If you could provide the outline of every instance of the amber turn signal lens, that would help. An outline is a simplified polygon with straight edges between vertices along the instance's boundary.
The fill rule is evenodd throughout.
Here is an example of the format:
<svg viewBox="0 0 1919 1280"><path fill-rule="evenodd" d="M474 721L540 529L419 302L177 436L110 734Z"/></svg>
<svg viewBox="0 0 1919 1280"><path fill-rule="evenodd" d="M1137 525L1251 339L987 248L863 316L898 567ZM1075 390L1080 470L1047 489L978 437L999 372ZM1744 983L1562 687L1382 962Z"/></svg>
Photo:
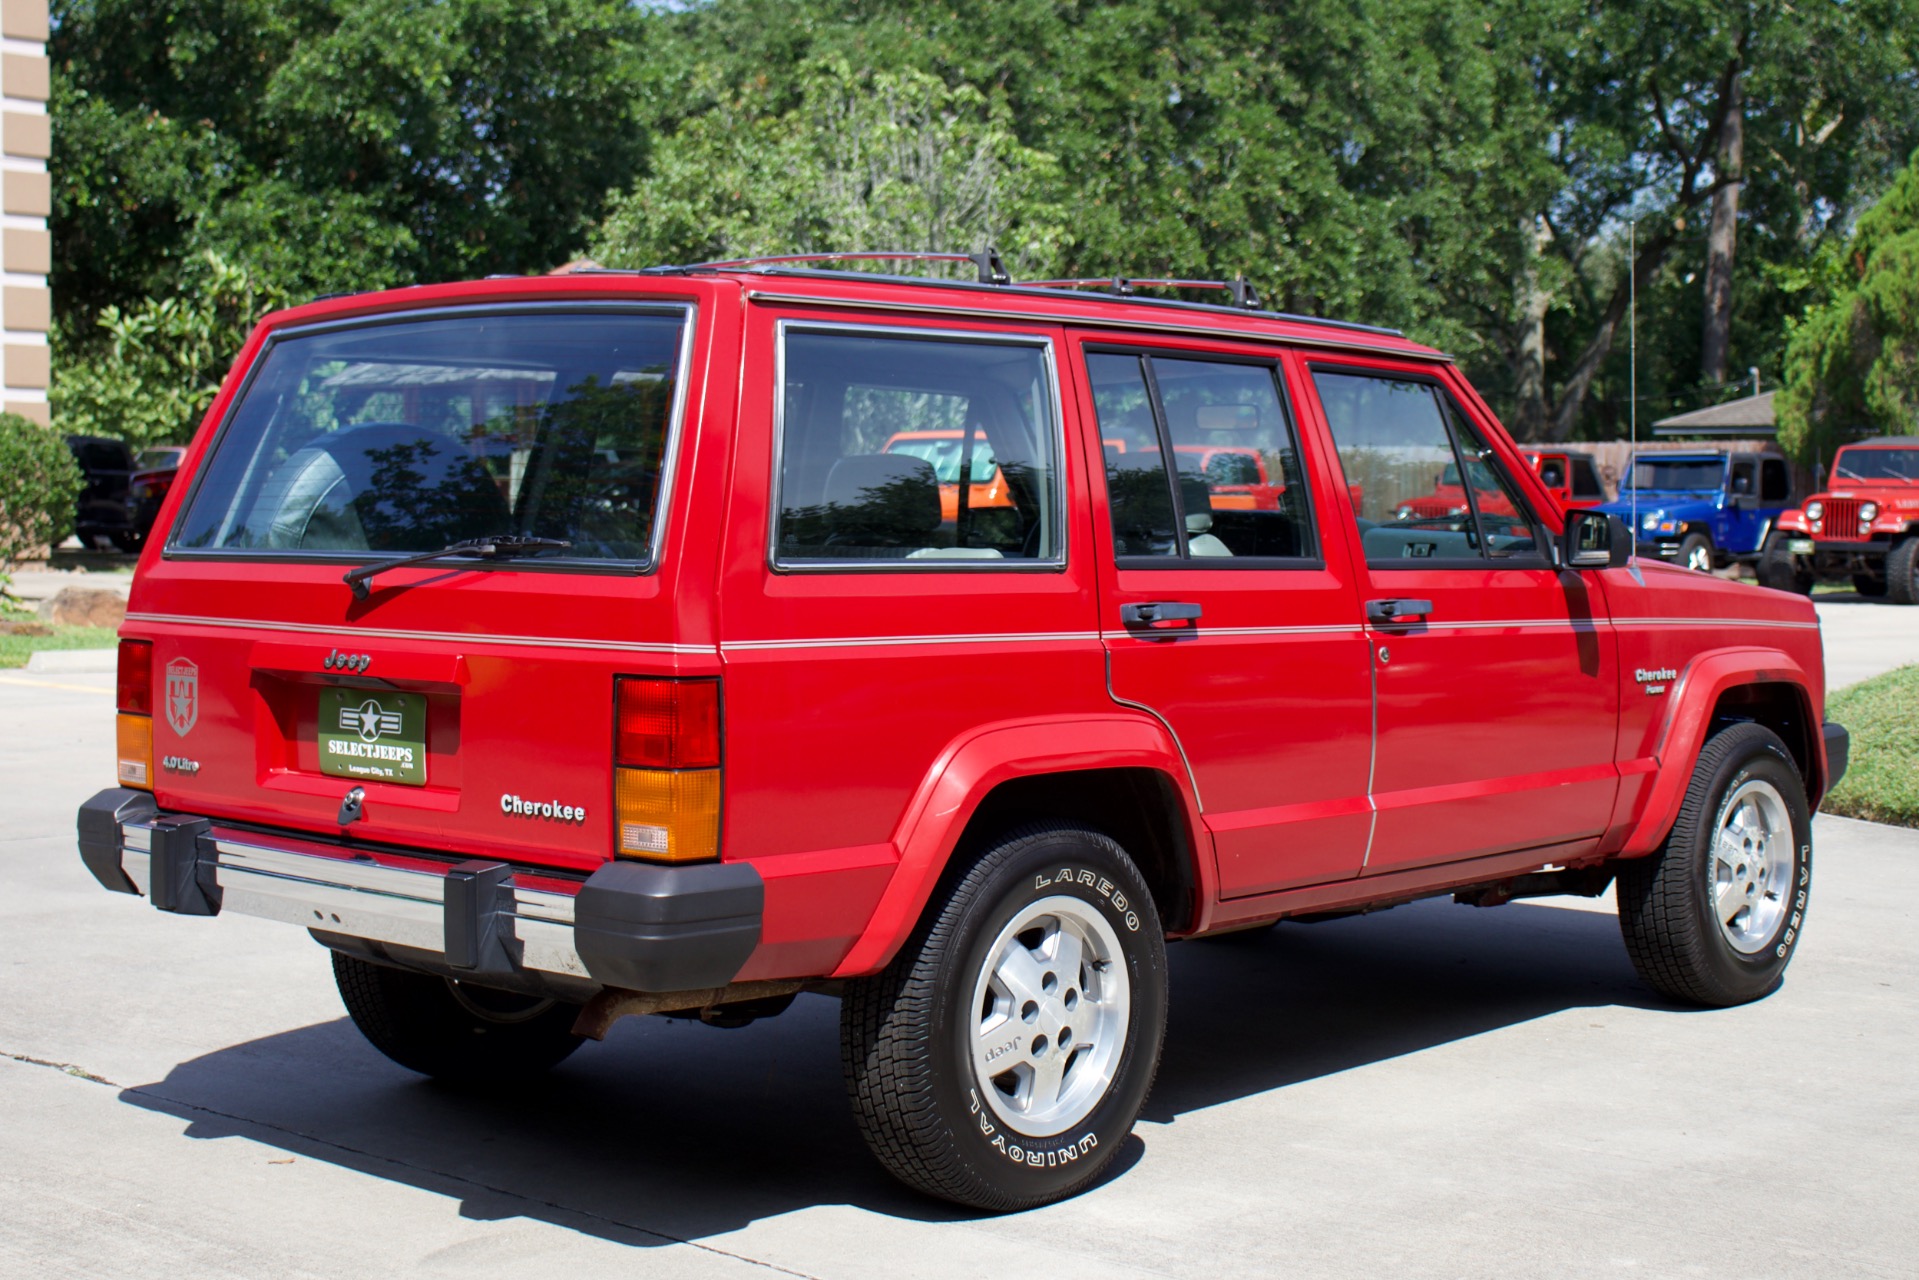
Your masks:
<svg viewBox="0 0 1919 1280"><path fill-rule="evenodd" d="M117 777L122 786L152 790L152 722L150 717L122 712L117 716L116 733Z"/></svg>
<svg viewBox="0 0 1919 1280"><path fill-rule="evenodd" d="M719 854L720 772L716 769L674 771L617 768L615 780L616 852L622 857L680 863L717 859Z"/></svg>

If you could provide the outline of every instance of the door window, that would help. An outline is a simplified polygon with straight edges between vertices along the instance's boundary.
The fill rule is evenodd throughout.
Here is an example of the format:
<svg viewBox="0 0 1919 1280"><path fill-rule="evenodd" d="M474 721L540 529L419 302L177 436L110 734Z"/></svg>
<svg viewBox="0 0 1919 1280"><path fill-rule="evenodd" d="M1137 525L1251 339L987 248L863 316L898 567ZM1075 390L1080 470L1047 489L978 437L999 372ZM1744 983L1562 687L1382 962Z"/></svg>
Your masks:
<svg viewBox="0 0 1919 1280"><path fill-rule="evenodd" d="M784 567L952 567L953 563L1059 562L1061 558L1059 436L1050 344L1038 338L1001 339L860 329L827 331L791 326L782 331L783 384L779 410L779 512L773 537L775 563Z"/></svg>
<svg viewBox="0 0 1919 1280"><path fill-rule="evenodd" d="M1791 483L1787 462L1780 458L1766 458L1761 463L1761 501L1767 504L1781 504L1791 501Z"/></svg>
<svg viewBox="0 0 1919 1280"><path fill-rule="evenodd" d="M1572 476L1571 496L1575 499L1605 500L1605 493L1598 476L1591 462L1583 457L1576 457L1571 460Z"/></svg>
<svg viewBox="0 0 1919 1280"><path fill-rule="evenodd" d="M1211 567L1253 567L1273 559L1310 560L1319 555L1291 422L1270 364L1128 352L1090 351L1086 358L1103 447L1115 555L1122 560L1182 560Z"/></svg>
<svg viewBox="0 0 1919 1280"><path fill-rule="evenodd" d="M1542 535L1486 440L1442 390L1423 380L1316 368L1314 378L1353 501L1368 563L1392 565L1415 559L1439 567L1482 566L1488 558L1542 560Z"/></svg>

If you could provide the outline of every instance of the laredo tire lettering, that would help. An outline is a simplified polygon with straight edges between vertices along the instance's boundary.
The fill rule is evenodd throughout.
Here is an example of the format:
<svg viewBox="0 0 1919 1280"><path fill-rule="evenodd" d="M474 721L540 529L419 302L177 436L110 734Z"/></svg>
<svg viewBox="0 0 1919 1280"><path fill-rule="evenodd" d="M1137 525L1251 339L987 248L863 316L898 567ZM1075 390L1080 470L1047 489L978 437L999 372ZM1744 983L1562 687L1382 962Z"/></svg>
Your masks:
<svg viewBox="0 0 1919 1280"><path fill-rule="evenodd" d="M1063 867L1052 876L1042 873L1035 875L1033 888L1038 891L1057 886L1079 886L1091 888L1100 896L1109 900L1130 933L1137 932L1141 923L1139 915L1130 908L1126 895L1109 880L1083 868Z"/></svg>
<svg viewBox="0 0 1919 1280"><path fill-rule="evenodd" d="M855 1113L872 1152L893 1175L927 1192L982 1210L1033 1208L1071 1195L1099 1176L1136 1120L1156 1068L1164 1029L1166 992L1164 941L1147 886L1125 852L1103 834L1062 821L1017 828L978 857L882 974L848 983L842 1003L842 1051ZM1005 1093L1007 1072L1019 1072L1039 1034L955 1012L979 1009L979 995L1008 951L1029 927L1083 930L1113 988L1129 996L1107 1042L1116 1046L1084 1091L1033 1107ZM1075 1022L1099 1009L1097 997L1079 1001Z"/></svg>

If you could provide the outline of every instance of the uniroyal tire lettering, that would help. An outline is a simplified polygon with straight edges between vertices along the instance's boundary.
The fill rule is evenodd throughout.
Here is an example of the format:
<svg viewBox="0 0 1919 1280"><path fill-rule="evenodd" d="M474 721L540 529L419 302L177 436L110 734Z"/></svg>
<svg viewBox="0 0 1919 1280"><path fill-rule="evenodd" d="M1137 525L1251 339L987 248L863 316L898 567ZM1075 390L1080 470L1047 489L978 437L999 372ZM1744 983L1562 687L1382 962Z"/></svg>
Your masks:
<svg viewBox="0 0 1919 1280"><path fill-rule="evenodd" d="M1034 876L1034 890L1042 890L1057 885L1076 885L1090 888L1098 895L1107 899L1120 915L1129 931L1137 932L1140 926L1139 916L1129 908L1128 898L1107 879L1085 869L1063 866L1056 874L1049 876L1043 872ZM1033 1158L1038 1160L1038 1153L1033 1153Z"/></svg>
<svg viewBox="0 0 1919 1280"><path fill-rule="evenodd" d="M982 1102L976 1089L969 1088L969 1111L978 1117L982 1136L991 1137L991 1147L1015 1164L1051 1168L1076 1161L1097 1148L1099 1141L1096 1134L1089 1131L1076 1140L1069 1140L1063 1147L1049 1151L1027 1150L1016 1144L1009 1144L1003 1134L998 1134L994 1125L987 1119Z"/></svg>

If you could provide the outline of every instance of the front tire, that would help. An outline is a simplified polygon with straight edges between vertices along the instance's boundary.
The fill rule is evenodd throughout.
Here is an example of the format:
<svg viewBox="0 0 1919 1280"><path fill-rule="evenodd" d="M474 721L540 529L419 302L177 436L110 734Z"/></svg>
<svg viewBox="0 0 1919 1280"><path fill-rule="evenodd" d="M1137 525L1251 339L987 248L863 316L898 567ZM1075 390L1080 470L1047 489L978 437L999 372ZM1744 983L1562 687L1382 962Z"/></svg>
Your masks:
<svg viewBox="0 0 1919 1280"><path fill-rule="evenodd" d="M1810 814L1800 773L1784 743L1768 728L1751 723L1734 725L1711 738L1701 751L1675 825L1659 851L1621 864L1617 895L1621 931L1636 970L1646 983L1672 999L1716 1008L1746 1003L1766 995L1778 985L1802 934L1811 876Z"/></svg>
<svg viewBox="0 0 1919 1280"><path fill-rule="evenodd" d="M1676 558L1677 563L1696 572L1711 573L1714 568L1714 550L1711 538L1706 534L1695 532L1686 535L1680 544Z"/></svg>
<svg viewBox="0 0 1919 1280"><path fill-rule="evenodd" d="M1869 574L1854 573L1851 580L1855 591L1864 598L1880 598L1886 596L1888 589L1888 583L1886 578Z"/></svg>
<svg viewBox="0 0 1919 1280"><path fill-rule="evenodd" d="M1788 549L1788 537L1779 531L1769 535L1763 547L1759 564L1759 576L1762 586L1803 595L1810 595L1814 584L1814 573L1808 568L1801 568Z"/></svg>
<svg viewBox="0 0 1919 1280"><path fill-rule="evenodd" d="M583 1041L570 1030L578 1011L574 1005L481 987L431 975L376 964L339 952L332 952L333 968L342 1000L355 1025L376 1049L403 1067L434 1078L461 1084L499 1084L526 1080L547 1071L571 1054Z"/></svg>
<svg viewBox="0 0 1919 1280"><path fill-rule="evenodd" d="M1022 1209L1066 1198L1091 1184L1118 1154L1140 1111L1157 1070L1168 1001L1164 938L1149 890L1125 851L1102 833L1070 824L1042 824L1016 830L972 865L882 973L847 984L842 1006L842 1056L858 1127L879 1162L903 1182L931 1195L989 1212Z"/></svg>
<svg viewBox="0 0 1919 1280"><path fill-rule="evenodd" d="M1919 604L1919 535L1909 535L1894 545L1887 554L1885 569L1887 596L1892 602L1902 604Z"/></svg>

